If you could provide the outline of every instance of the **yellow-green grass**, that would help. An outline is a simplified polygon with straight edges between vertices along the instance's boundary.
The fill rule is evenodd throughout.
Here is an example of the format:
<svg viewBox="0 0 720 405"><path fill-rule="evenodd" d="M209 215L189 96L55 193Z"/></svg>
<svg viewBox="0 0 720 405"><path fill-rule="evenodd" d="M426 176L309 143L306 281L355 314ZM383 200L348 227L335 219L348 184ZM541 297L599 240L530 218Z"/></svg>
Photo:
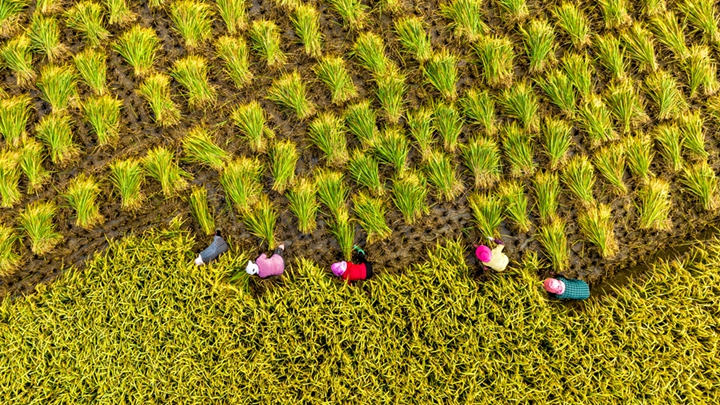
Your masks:
<svg viewBox="0 0 720 405"><path fill-rule="evenodd" d="M613 140L617 139L618 135L613 126L611 111L599 96L591 95L579 110L579 126L585 134L591 146L596 147Z"/></svg>
<svg viewBox="0 0 720 405"><path fill-rule="evenodd" d="M533 180L533 187L535 194L536 205L541 223L546 224L550 224L553 220L557 218L558 199L560 191L560 184L558 174L550 171L538 172Z"/></svg>
<svg viewBox="0 0 720 405"><path fill-rule="evenodd" d="M341 166L345 164L348 158L347 143L343 121L332 112L326 112L319 115L316 119L312 121L308 127L308 136L313 143L322 151L328 164L334 166Z"/></svg>
<svg viewBox="0 0 720 405"><path fill-rule="evenodd" d="M604 259L610 259L616 255L619 249L616 241L613 227L614 223L612 213L612 209L607 204L601 204L587 208L578 214L578 224L584 237L597 248Z"/></svg>
<svg viewBox="0 0 720 405"><path fill-rule="evenodd" d="M267 244L270 251L276 247L275 236L275 225L277 221L278 215L277 211L272 203L266 194L261 194L257 203L251 209L243 211L242 216L246 229L253 235L259 238Z"/></svg>
<svg viewBox="0 0 720 405"><path fill-rule="evenodd" d="M526 53L529 59L531 72L542 72L546 67L554 62L555 56L555 35L553 27L547 20L541 19L534 19L519 29L522 36Z"/></svg>
<svg viewBox="0 0 720 405"><path fill-rule="evenodd" d="M297 71L293 71L290 73L285 74L273 81L272 85L267 91L267 98L272 101L294 112L298 119L302 120L312 116L315 112L315 105L307 98L306 82L302 79Z"/></svg>
<svg viewBox="0 0 720 405"><path fill-rule="evenodd" d="M217 10L225 25L230 35L234 35L247 27L247 3L243 0L216 0Z"/></svg>
<svg viewBox="0 0 720 405"><path fill-rule="evenodd" d="M695 160L699 160L706 159L709 154L705 147L704 119L701 111L696 110L691 113L684 114L680 117L679 124L680 129L683 139L683 143L689 158Z"/></svg>
<svg viewBox="0 0 720 405"><path fill-rule="evenodd" d="M36 84L41 93L42 99L49 103L52 108L53 112L57 112L67 110L71 103L74 102L77 95L77 73L73 67L69 65L58 65L46 64L41 70L39 79Z"/></svg>
<svg viewBox="0 0 720 405"><path fill-rule="evenodd" d="M165 74L159 73L155 73L147 76L142 84L139 86L138 91L148 103L152 112L155 122L164 127L168 127L177 124L180 120L180 111L171 97L170 88L171 78Z"/></svg>
<svg viewBox="0 0 720 405"><path fill-rule="evenodd" d="M617 29L633 21L628 12L629 5L627 0L599 0L598 3L600 9L601 9L606 28L611 29Z"/></svg>
<svg viewBox="0 0 720 405"><path fill-rule="evenodd" d="M569 267L569 259L570 253L568 247L566 232L566 223L561 219L554 219L553 221L545 225L540 226L537 232L536 236L539 242L542 246L551 263L553 270L559 272L566 271Z"/></svg>
<svg viewBox="0 0 720 405"><path fill-rule="evenodd" d="M465 95L460 101L465 116L472 122L483 127L487 134L492 135L496 132L495 100L487 90L480 90L476 88L472 88L466 91Z"/></svg>
<svg viewBox="0 0 720 405"><path fill-rule="evenodd" d="M685 16L687 21L694 31L698 31L702 33L704 39L710 43L716 44L720 42L720 31L718 27L717 10L713 0L686 0L677 3L677 9Z"/></svg>
<svg viewBox="0 0 720 405"><path fill-rule="evenodd" d="M15 230L8 226L0 224L0 277L5 277L13 274L21 262L22 258L18 252L17 245L21 241L20 236L16 234Z"/></svg>
<svg viewBox="0 0 720 405"><path fill-rule="evenodd" d="M629 70L629 64L625 57L625 51L621 44L620 38L612 34L607 34L603 35L595 35L594 48L598 55L599 62L615 80L624 80L627 76L627 70Z"/></svg>
<svg viewBox="0 0 720 405"><path fill-rule="evenodd" d="M673 11L668 11L661 13L656 13L650 20L650 28L658 39L658 41L670 50L678 60L685 60L689 55L689 50L685 40L685 34L686 28L684 22L679 24L678 18Z"/></svg>
<svg viewBox="0 0 720 405"><path fill-rule="evenodd" d="M635 85L630 81L625 81L618 84L612 84L608 87L606 97L607 104L626 134L633 128L647 121L648 118L644 110L644 102L639 96Z"/></svg>
<svg viewBox="0 0 720 405"><path fill-rule="evenodd" d="M688 57L682 64L686 73L691 99L701 95L708 96L715 94L720 88L720 83L717 78L717 69L715 60L711 57L711 49L705 45L693 44L690 48Z"/></svg>
<svg viewBox="0 0 720 405"><path fill-rule="evenodd" d="M565 73L558 69L554 69L546 74L545 77L540 77L536 79L537 83L543 90L549 98L566 116L571 117L575 115L577 95L574 87L572 83Z"/></svg>
<svg viewBox="0 0 720 405"><path fill-rule="evenodd" d="M0 48L0 55L4 60L5 64L15 75L17 85L21 87L25 87L31 84L35 79L37 75L33 67L32 61L31 44L30 38L25 34L21 34L3 44L2 48Z"/></svg>
<svg viewBox="0 0 720 405"><path fill-rule="evenodd" d="M170 74L184 89L183 93L191 109L198 109L210 106L215 103L217 96L216 88L210 84L208 80L208 66L205 58L198 56L188 56L184 58L176 60Z"/></svg>
<svg viewBox="0 0 720 405"><path fill-rule="evenodd" d="M19 22L23 12L31 2L28 0L5 0L0 5L0 37L6 37L10 36L18 30L22 26L17 22Z"/></svg>
<svg viewBox="0 0 720 405"><path fill-rule="evenodd" d="M394 27L403 51L419 62L424 62L430 59L432 55L432 45L423 20L422 18L413 16L414 17L403 17L395 21Z"/></svg>
<svg viewBox="0 0 720 405"><path fill-rule="evenodd" d="M562 65L565 73L582 98L586 98L592 93L593 87L592 79L595 72L594 66L591 60L586 53L581 54L575 53L567 53L562 60Z"/></svg>
<svg viewBox="0 0 720 405"><path fill-rule="evenodd" d="M499 181L502 175L502 164L500 154L500 149L494 139L483 137L478 137L461 146L461 152L465 166L469 168L474 180L474 186L479 189L492 187L495 183Z"/></svg>
<svg viewBox="0 0 720 405"><path fill-rule="evenodd" d="M340 105L345 102L357 96L357 89L345 65L344 61L341 57L333 56L327 56L320 60L318 64L314 66L314 70L319 80L327 86L331 93L333 103Z"/></svg>
<svg viewBox="0 0 720 405"><path fill-rule="evenodd" d="M654 157L654 153L652 147L652 142L650 138L642 133L635 134L637 135L627 137L624 142L624 148L628 167L633 174L638 177L644 182L646 182L651 174L650 170L650 166Z"/></svg>
<svg viewBox="0 0 720 405"><path fill-rule="evenodd" d="M167 198L173 197L180 191L186 188L188 184L187 180L191 175L179 167L173 151L161 146L149 150L142 161L144 169L148 175L160 183L163 194Z"/></svg>
<svg viewBox="0 0 720 405"><path fill-rule="evenodd" d="M432 56L423 67L423 72L428 83L432 85L446 100L454 100L457 96L456 86L458 81L458 67L459 57L447 49L443 49Z"/></svg>
<svg viewBox="0 0 720 405"><path fill-rule="evenodd" d="M386 206L384 201L380 198L376 198L369 196L365 191L360 191L352 197L353 207L353 211L358 218L358 222L367 235L367 243L372 243L384 240L390 237L392 232L386 221Z"/></svg>
<svg viewBox="0 0 720 405"><path fill-rule="evenodd" d="M572 45L577 49L581 49L591 43L591 30L590 23L585 15L584 11L579 8L576 4L569 2L563 2L562 4L554 8L553 12L557 25L569 38Z"/></svg>
<svg viewBox="0 0 720 405"><path fill-rule="evenodd" d="M38 200L37 201L27 204L19 214L18 219L20 226L26 233L30 241L32 252L37 255L43 255L53 250L55 246L63 240L63 235L57 232L53 220L57 212L57 206L52 202L45 202Z"/></svg>
<svg viewBox="0 0 720 405"><path fill-rule="evenodd" d="M54 113L43 116L35 127L35 136L48 146L50 156L52 163L60 167L64 167L75 161L79 157L81 150L75 142L74 143L72 130L73 120L69 115L62 113Z"/></svg>
<svg viewBox="0 0 720 405"><path fill-rule="evenodd" d="M236 87L240 89L251 83L254 76L250 69L249 52L247 45L244 39L240 38L236 38L229 36L224 36L217 39L215 43L216 52L219 58L223 60L224 64L224 71L233 82Z"/></svg>
<svg viewBox="0 0 720 405"><path fill-rule="evenodd" d="M88 45L92 47L97 47L110 37L110 33L105 26L105 17L103 8L101 4L91 1L81 1L76 3L69 9L64 14L66 26L75 30L81 35Z"/></svg>
<svg viewBox="0 0 720 405"><path fill-rule="evenodd" d="M355 224L353 219L351 219L347 207L343 207L340 211L336 213L335 217L328 221L328 225L330 233L335 239L340 247L341 257L346 261L351 261L355 236Z"/></svg>
<svg viewBox="0 0 720 405"><path fill-rule="evenodd" d="M377 121L377 115L371 104L368 100L363 100L346 108L344 112L345 124L349 132L353 134L365 147L370 147L374 142L378 131L376 123Z"/></svg>
<svg viewBox="0 0 720 405"><path fill-rule="evenodd" d="M307 4L302 4L294 9L291 18L296 33L300 39L304 47L306 55L317 57L321 56L322 52L323 41L320 29L320 14L315 7Z"/></svg>
<svg viewBox="0 0 720 405"><path fill-rule="evenodd" d="M98 96L103 95L107 90L106 81L107 69L105 52L88 48L83 51L74 55L73 58L77 69L83 82Z"/></svg>
<svg viewBox="0 0 720 405"><path fill-rule="evenodd" d="M253 100L246 104L241 105L235 108L231 114L231 119L240 132L240 136L249 146L254 152L264 152L267 148L267 140L275 137L274 132L266 125L266 115L262 107L259 102Z"/></svg>
<svg viewBox="0 0 720 405"><path fill-rule="evenodd" d="M261 178L264 171L264 165L257 159L245 157L238 157L227 162L220 175L220 182L228 199L235 207L240 214L244 213L251 209L257 202L262 192Z"/></svg>
<svg viewBox="0 0 720 405"><path fill-rule="evenodd" d="M47 17L40 14L35 14L32 19L29 28L28 33L31 43L30 48L37 54L44 55L49 62L53 63L59 60L67 51L67 47L60 42L60 25L55 17Z"/></svg>
<svg viewBox="0 0 720 405"><path fill-rule="evenodd" d="M272 189L283 194L285 190L294 183L295 177L295 171L299 155L295 143L289 140L280 140L273 145L270 151L269 156L271 163L270 169L273 180Z"/></svg>
<svg viewBox="0 0 720 405"><path fill-rule="evenodd" d="M671 228L670 211L672 208L672 202L670 198L670 186L668 182L662 179L654 178L648 181L637 193L637 200L636 204L638 212L638 224L641 229L664 230Z"/></svg>
<svg viewBox="0 0 720 405"><path fill-rule="evenodd" d="M424 215L429 213L429 207L427 203L427 193L428 195L427 181L424 176L420 172L411 169L406 172L404 177L400 178L396 177L393 181L392 195L393 201L396 207L401 213L406 224L412 224Z"/></svg>
<svg viewBox="0 0 720 405"><path fill-rule="evenodd" d="M660 152L669 168L674 172L679 172L684 167L683 150L683 140L678 126L671 124L661 124L655 127L654 132L655 139L659 147Z"/></svg>
<svg viewBox="0 0 720 405"><path fill-rule="evenodd" d="M297 227L299 232L305 234L312 232L316 229L317 225L316 221L316 217L319 206L317 202L317 187L314 182L306 178L299 178L287 193L290 211L297 217L298 221Z"/></svg>
<svg viewBox="0 0 720 405"><path fill-rule="evenodd" d="M468 202L473 214L473 220L484 236L499 236L499 232L498 228L504 219L504 208L502 198L496 194L490 193L473 193L468 198Z"/></svg>
<svg viewBox="0 0 720 405"><path fill-rule="evenodd" d="M134 158L129 158L124 160L117 160L110 164L110 173L109 177L111 182L115 188L121 199L121 209L130 211L140 209L145 197L141 190L145 179L145 173L143 169L141 160Z"/></svg>
<svg viewBox="0 0 720 405"><path fill-rule="evenodd" d="M93 96L89 97L80 104L84 115L84 119L89 123L93 133L97 136L98 145L114 144L118 141L120 133L120 118L122 105L122 101L110 95L104 95L99 97Z"/></svg>
<svg viewBox="0 0 720 405"><path fill-rule="evenodd" d="M203 44L212 37L212 24L215 14L212 7L208 4L203 2L191 0L177 0L169 6L169 16L173 22L175 31L177 31L183 39L185 47L192 50Z"/></svg>
<svg viewBox="0 0 720 405"><path fill-rule="evenodd" d="M677 80L673 75L665 71L660 70L647 76L645 82L647 93L657 109L657 120L679 119L683 116L688 106Z"/></svg>
<svg viewBox="0 0 720 405"><path fill-rule="evenodd" d="M342 172L334 171L329 169L317 168L314 176L317 187L318 196L321 203L327 207L329 211L327 214L332 216L337 217L340 212L347 209L346 201L350 190L344 182L344 176Z"/></svg>
<svg viewBox="0 0 720 405"><path fill-rule="evenodd" d="M192 214L202 231L206 235L212 235L215 231L215 223L213 215L209 206L208 207L207 190L204 186L193 186L191 193L188 199Z"/></svg>
<svg viewBox="0 0 720 405"><path fill-rule="evenodd" d="M505 216L510 219L516 231L524 234L530 230L531 222L527 212L528 204L528 199L523 184L515 180L500 183L498 187L499 192L502 197L502 205L504 206Z"/></svg>
<svg viewBox="0 0 720 405"><path fill-rule="evenodd" d="M491 29L482 21L483 12L481 0L451 0L441 4L440 13L450 20L449 28L453 29L454 35L460 39L464 39L472 43L480 39L482 35L486 34Z"/></svg>
<svg viewBox="0 0 720 405"><path fill-rule="evenodd" d="M373 145L372 150L380 163L386 164L392 166L398 176L402 176L405 172L408 159L408 155L410 151L410 144L402 128L395 126L388 126L381 131Z"/></svg>
<svg viewBox="0 0 720 405"><path fill-rule="evenodd" d="M638 66L641 71L654 72L659 68L655 54L654 39L650 31L640 22L635 22L631 27L623 32L621 36L624 45L628 55Z"/></svg>
<svg viewBox="0 0 720 405"><path fill-rule="evenodd" d="M438 200L453 201L466 189L460 180L455 169L456 165L451 156L439 150L434 150L429 153L422 165L429 183L436 189L436 195Z"/></svg>
<svg viewBox="0 0 720 405"><path fill-rule="evenodd" d="M113 49L123 57L134 70L135 76L143 76L149 73L153 67L154 61L161 46L160 41L156 33L152 28L136 25L123 33L112 45Z"/></svg>
<svg viewBox="0 0 720 405"><path fill-rule="evenodd" d="M273 21L263 20L257 20L252 23L249 31L249 35L252 42L252 47L266 63L267 67L280 67L285 64L287 58L280 46L280 29Z"/></svg>
<svg viewBox="0 0 720 405"><path fill-rule="evenodd" d="M384 183L381 181L379 173L379 163L372 155L359 150L354 150L348 164L348 170L352 178L359 186L367 188L372 193L376 196L381 196L385 194L385 190Z"/></svg>
<svg viewBox="0 0 720 405"><path fill-rule="evenodd" d="M375 75L383 74L390 66L395 64L385 55L385 44L382 38L377 34L370 32L364 32L359 34L354 44L352 53L360 65Z"/></svg>
<svg viewBox="0 0 720 405"><path fill-rule="evenodd" d="M27 136L27 132L26 128L31 114L31 104L32 100L28 95L22 94L22 95L0 99L0 133L8 145L15 147L19 146Z"/></svg>
<svg viewBox="0 0 720 405"><path fill-rule="evenodd" d="M405 101L405 94L408 90L408 86L406 82L406 75L401 72L394 64L390 64L388 68L382 73L375 76L375 81L377 88L375 93L383 110L386 120L393 125L399 123L401 117L404 112Z"/></svg>
<svg viewBox="0 0 720 405"><path fill-rule="evenodd" d="M105 219L100 213L97 203L97 199L100 192L100 186L93 176L87 176L83 172L72 179L67 186L63 196L71 207L75 212L75 221L76 225L85 229L91 229L98 225L103 223Z"/></svg>
<svg viewBox="0 0 720 405"><path fill-rule="evenodd" d="M184 160L191 163L201 164L209 167L217 171L221 171L224 165L231 155L216 144L213 134L205 127L201 125L195 125L182 140L184 155Z"/></svg>
<svg viewBox="0 0 720 405"><path fill-rule="evenodd" d="M27 180L26 187L28 193L39 191L50 178L50 174L44 166L45 155L43 146L35 139L29 138L24 141L20 154L19 163L21 169Z"/></svg>
<svg viewBox="0 0 720 405"><path fill-rule="evenodd" d="M538 112L539 106L538 101L532 86L524 82L516 84L510 88L505 90L499 100L501 106L507 115L520 121L526 131L536 131L539 125Z"/></svg>
<svg viewBox="0 0 720 405"><path fill-rule="evenodd" d="M21 174L19 163L20 159L20 155L17 151L9 150L0 151L0 207L5 208L10 208L19 202L22 195L19 188L19 182Z"/></svg>

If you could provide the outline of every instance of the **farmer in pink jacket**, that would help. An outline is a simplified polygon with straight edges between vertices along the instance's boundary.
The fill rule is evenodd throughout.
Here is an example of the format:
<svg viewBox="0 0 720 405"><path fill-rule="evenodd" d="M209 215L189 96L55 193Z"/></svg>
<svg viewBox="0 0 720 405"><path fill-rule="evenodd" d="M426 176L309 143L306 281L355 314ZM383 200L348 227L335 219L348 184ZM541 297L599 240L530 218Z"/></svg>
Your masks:
<svg viewBox="0 0 720 405"><path fill-rule="evenodd" d="M284 244L280 244L275 250L273 254L269 257L263 252L256 260L255 263L249 260L246 270L247 274L252 275L256 274L261 278L265 278L273 276L280 275L284 272L284 260L282 256L284 249Z"/></svg>

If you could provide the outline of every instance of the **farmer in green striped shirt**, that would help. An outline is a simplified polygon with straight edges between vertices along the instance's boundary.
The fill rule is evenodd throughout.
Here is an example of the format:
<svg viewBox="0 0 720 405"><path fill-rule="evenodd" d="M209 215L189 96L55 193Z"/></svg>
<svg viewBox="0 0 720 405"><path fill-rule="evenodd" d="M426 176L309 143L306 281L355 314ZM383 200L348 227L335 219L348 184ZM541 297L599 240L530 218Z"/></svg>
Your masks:
<svg viewBox="0 0 720 405"><path fill-rule="evenodd" d="M544 288L553 296L559 299L576 300L584 300L590 297L590 292L588 284L582 280L574 279L567 279L560 276L546 279L543 283Z"/></svg>

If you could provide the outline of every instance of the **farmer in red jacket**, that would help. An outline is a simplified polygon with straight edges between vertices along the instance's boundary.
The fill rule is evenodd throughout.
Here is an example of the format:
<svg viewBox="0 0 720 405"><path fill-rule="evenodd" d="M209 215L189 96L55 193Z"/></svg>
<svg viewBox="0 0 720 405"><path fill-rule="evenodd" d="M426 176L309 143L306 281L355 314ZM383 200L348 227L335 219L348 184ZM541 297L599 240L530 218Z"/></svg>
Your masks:
<svg viewBox="0 0 720 405"><path fill-rule="evenodd" d="M357 246L354 246L355 251L357 252L358 262L357 264L350 262L343 261L334 263L331 265L331 269L336 276L340 277L349 282L356 280L367 280L373 276L372 266L370 262L367 261L365 252Z"/></svg>

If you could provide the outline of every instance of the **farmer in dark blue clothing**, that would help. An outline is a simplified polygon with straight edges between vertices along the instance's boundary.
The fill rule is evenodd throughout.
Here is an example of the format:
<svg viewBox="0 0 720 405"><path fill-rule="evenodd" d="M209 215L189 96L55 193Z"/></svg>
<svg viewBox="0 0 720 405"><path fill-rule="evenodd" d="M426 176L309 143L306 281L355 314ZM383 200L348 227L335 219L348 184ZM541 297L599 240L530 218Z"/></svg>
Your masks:
<svg viewBox="0 0 720 405"><path fill-rule="evenodd" d="M544 288L553 296L559 299L576 300L584 300L590 297L590 292L588 284L582 280L574 279L567 279L560 276L546 279L543 284Z"/></svg>
<svg viewBox="0 0 720 405"><path fill-rule="evenodd" d="M217 230L213 239L213 241L206 249L202 251L196 259L194 263L198 266L209 263L217 258L220 254L224 253L228 250L228 246L225 240L222 238L220 230Z"/></svg>

